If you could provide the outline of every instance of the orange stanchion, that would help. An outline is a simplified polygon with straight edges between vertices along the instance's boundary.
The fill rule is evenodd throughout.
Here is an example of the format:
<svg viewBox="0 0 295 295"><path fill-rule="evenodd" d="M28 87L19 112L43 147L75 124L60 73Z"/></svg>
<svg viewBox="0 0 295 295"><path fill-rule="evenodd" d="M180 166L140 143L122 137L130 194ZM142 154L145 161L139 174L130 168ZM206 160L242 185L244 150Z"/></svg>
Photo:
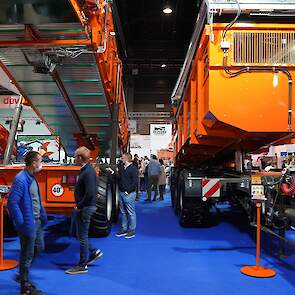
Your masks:
<svg viewBox="0 0 295 295"><path fill-rule="evenodd" d="M256 200L257 218L257 222L256 243L256 265L254 266L247 266L240 269L241 273L248 276L260 278L268 278L273 277L276 275L276 271L273 270L273 269L262 267L260 264L261 241L261 207L262 203L261 200Z"/></svg>
<svg viewBox="0 0 295 295"><path fill-rule="evenodd" d="M16 267L18 263L14 260L4 260L3 255L3 248L4 230L4 197L3 199L0 195L0 271L11 269Z"/></svg>

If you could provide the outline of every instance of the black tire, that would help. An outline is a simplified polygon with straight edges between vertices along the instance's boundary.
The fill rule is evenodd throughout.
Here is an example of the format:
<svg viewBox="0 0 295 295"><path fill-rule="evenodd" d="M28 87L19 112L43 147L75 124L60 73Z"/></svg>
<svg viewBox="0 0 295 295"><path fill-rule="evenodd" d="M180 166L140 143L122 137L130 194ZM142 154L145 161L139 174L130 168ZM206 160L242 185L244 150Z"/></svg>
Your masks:
<svg viewBox="0 0 295 295"><path fill-rule="evenodd" d="M115 180L112 184L112 222L116 223L118 221L119 215L119 190L118 185Z"/></svg>
<svg viewBox="0 0 295 295"><path fill-rule="evenodd" d="M175 168L171 168L170 177L170 182L169 182L171 198L171 202L172 208L175 208L176 204L177 188L177 181L176 172L177 172Z"/></svg>
<svg viewBox="0 0 295 295"><path fill-rule="evenodd" d="M192 198L185 198L181 193L180 199L179 218L179 222L182 227L206 227L210 226L210 215L209 210L210 212L210 206L207 204L202 202L196 202L196 200Z"/></svg>
<svg viewBox="0 0 295 295"><path fill-rule="evenodd" d="M178 212L179 208L179 187L177 186L175 187L174 202L174 207L173 205L175 215L178 216L179 210Z"/></svg>
<svg viewBox="0 0 295 295"><path fill-rule="evenodd" d="M174 185L172 185L170 186L171 202L172 208L176 207L175 206L176 198L176 190Z"/></svg>
<svg viewBox="0 0 295 295"><path fill-rule="evenodd" d="M183 181L182 181L179 176L176 180L175 189L176 187L175 193L174 200L174 211L177 217L180 213L181 200L180 200L183 189L184 191L183 185Z"/></svg>
<svg viewBox="0 0 295 295"><path fill-rule="evenodd" d="M98 179L98 191L96 205L97 209L92 218L89 231L90 236L95 237L104 237L108 236L111 230L112 226L112 197L113 199L112 190L112 184L108 180L107 176L100 176Z"/></svg>
<svg viewBox="0 0 295 295"><path fill-rule="evenodd" d="M209 225L210 218L210 204L201 200L201 197L196 196L194 197L185 197L185 183L183 179L182 179L179 186L178 193L178 210L179 222L181 226L186 227L201 227Z"/></svg>

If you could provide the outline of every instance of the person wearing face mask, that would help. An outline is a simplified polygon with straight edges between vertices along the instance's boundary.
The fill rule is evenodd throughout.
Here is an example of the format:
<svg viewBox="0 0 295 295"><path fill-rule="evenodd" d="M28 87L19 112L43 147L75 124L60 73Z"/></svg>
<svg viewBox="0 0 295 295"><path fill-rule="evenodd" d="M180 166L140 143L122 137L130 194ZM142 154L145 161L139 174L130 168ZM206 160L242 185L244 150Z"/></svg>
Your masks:
<svg viewBox="0 0 295 295"><path fill-rule="evenodd" d="M38 290L30 280L29 275L29 271L32 261L38 254L44 250L44 241L42 228L47 222L47 218L46 213L42 205L39 185L34 173L41 171L42 167L41 161L42 157L38 152L30 151L25 155L25 169L17 174L12 185L7 206L10 216L19 235L21 248L20 252L19 267L19 275L17 279L21 285L21 294L40 295L43 291Z"/></svg>

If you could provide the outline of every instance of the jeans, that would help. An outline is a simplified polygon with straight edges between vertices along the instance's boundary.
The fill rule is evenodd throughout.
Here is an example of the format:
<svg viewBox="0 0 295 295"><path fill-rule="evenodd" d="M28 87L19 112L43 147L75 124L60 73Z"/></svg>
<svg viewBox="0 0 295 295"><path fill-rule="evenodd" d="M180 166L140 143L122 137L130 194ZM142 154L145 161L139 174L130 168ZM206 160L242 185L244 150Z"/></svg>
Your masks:
<svg viewBox="0 0 295 295"><path fill-rule="evenodd" d="M151 200L151 196L152 188L155 192L154 197L155 200L158 194L158 187L159 179L159 175L152 175L148 177L148 184L147 197L148 195L147 199Z"/></svg>
<svg viewBox="0 0 295 295"><path fill-rule="evenodd" d="M135 205L136 193L134 192L131 193L127 195L126 196L125 192L120 192L120 196L119 203L120 211L122 215L122 220L121 229L126 232L129 231L135 231L136 227L136 216Z"/></svg>
<svg viewBox="0 0 295 295"><path fill-rule="evenodd" d="M76 219L77 238L78 238L80 245L80 257L79 266L84 267L87 265L90 256L95 253L96 249L89 242L88 234L89 230L90 223L92 215L96 212L96 207L92 206L88 207L85 207L78 212Z"/></svg>
<svg viewBox="0 0 295 295"><path fill-rule="evenodd" d="M21 249L20 252L19 269L20 277L20 281L22 286L29 282L29 270L31 266L33 259L44 250L44 238L42 229L41 220L36 218L35 223L35 229L33 237L29 237L22 235L24 234L19 233Z"/></svg>

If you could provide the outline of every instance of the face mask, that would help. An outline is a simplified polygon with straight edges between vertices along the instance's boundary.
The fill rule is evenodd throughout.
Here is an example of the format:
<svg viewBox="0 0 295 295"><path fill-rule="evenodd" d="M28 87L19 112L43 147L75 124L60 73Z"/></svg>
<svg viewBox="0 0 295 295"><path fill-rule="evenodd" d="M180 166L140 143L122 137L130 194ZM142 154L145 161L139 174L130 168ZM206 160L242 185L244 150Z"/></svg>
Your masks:
<svg viewBox="0 0 295 295"><path fill-rule="evenodd" d="M34 168L35 173L36 172L40 172L42 169L42 164L38 165L40 166Z"/></svg>

